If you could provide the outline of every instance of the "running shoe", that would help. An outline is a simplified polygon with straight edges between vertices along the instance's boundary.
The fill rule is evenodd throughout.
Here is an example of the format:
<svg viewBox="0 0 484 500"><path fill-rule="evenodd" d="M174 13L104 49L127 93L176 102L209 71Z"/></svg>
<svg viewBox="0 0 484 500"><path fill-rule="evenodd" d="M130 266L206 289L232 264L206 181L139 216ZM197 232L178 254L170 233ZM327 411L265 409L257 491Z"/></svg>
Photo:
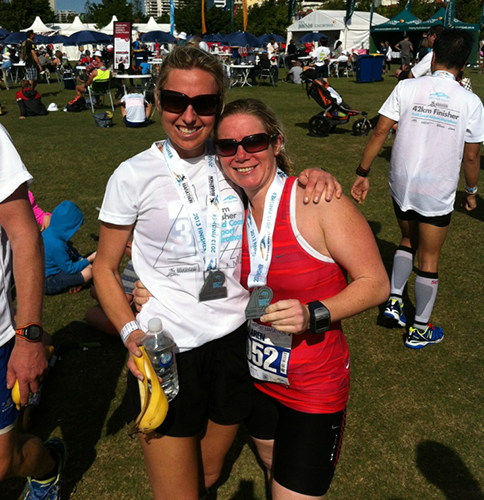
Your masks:
<svg viewBox="0 0 484 500"><path fill-rule="evenodd" d="M405 341L405 345L410 348L415 349L420 349L425 347L430 344L436 344L441 342L444 337L444 333L442 328L433 325L429 323L426 329L422 331L414 327L410 327L408 335Z"/></svg>
<svg viewBox="0 0 484 500"><path fill-rule="evenodd" d="M37 480L29 477L23 493L23 500L60 500L60 490L61 482L60 477L64 468L67 454L67 448L64 442L58 438L52 438L45 443L45 447L57 458L57 474L52 478L45 480Z"/></svg>
<svg viewBox="0 0 484 500"><path fill-rule="evenodd" d="M386 306L384 311L383 316L389 327L406 327L406 318L404 312L404 308L402 304L396 299L389 299Z"/></svg>

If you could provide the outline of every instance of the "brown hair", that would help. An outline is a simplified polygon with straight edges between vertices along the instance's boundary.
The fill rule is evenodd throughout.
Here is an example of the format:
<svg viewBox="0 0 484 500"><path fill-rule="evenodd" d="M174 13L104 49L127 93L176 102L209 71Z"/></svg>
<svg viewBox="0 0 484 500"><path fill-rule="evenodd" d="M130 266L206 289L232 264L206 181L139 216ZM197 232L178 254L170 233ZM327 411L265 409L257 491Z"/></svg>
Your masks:
<svg viewBox="0 0 484 500"><path fill-rule="evenodd" d="M221 96L223 101L225 93L227 79L221 62L214 56L195 46L186 45L184 46L175 48L166 58L163 62L158 78L156 88L156 94L158 98L159 93L164 87L171 71L175 69L187 70L198 69L205 71L212 75L218 88L218 92Z"/></svg>
<svg viewBox="0 0 484 500"><path fill-rule="evenodd" d="M284 147L285 137L283 127L281 122L277 117L271 108L268 107L265 103L257 99L249 98L247 99L239 99L228 104L219 118L215 126L215 139L217 139L218 127L224 118L239 114L252 116L258 119L264 127L266 133L270 136L282 136ZM282 146L280 153L276 158L277 166L287 174L289 174L294 164Z"/></svg>

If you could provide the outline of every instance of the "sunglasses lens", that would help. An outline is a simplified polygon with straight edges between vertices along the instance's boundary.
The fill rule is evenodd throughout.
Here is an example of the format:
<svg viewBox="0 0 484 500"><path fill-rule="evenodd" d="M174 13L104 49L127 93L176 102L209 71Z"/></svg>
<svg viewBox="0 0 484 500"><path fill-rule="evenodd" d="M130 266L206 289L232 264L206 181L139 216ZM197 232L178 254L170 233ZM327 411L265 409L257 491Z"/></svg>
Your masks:
<svg viewBox="0 0 484 500"><path fill-rule="evenodd" d="M255 153L263 151L267 149L269 145L269 141L270 139L268 135L264 134L258 134L246 137L242 140L242 144L245 150L249 153Z"/></svg>
<svg viewBox="0 0 484 500"><path fill-rule="evenodd" d="M162 92L162 108L167 111L173 113L183 113L188 106L189 101L187 96L183 94L168 92L164 91L166 92Z"/></svg>
<svg viewBox="0 0 484 500"><path fill-rule="evenodd" d="M194 109L196 113L202 116L208 116L216 114L219 107L219 102L220 100L218 95L201 95L193 98L192 102Z"/></svg>
<svg viewBox="0 0 484 500"><path fill-rule="evenodd" d="M244 137L239 143L234 139L225 139L216 141L215 145L217 153L221 156L232 156L236 154L239 145L241 145L247 153L255 153L264 151L268 148L271 140L270 136L264 133L256 134Z"/></svg>
<svg viewBox="0 0 484 500"><path fill-rule="evenodd" d="M162 109L169 112L180 114L184 112L191 103L195 112L201 116L206 116L215 115L219 109L220 101L220 96L215 94L213 95L201 95L190 98L184 94L172 91L161 91L161 101Z"/></svg>
<svg viewBox="0 0 484 500"><path fill-rule="evenodd" d="M232 156L236 154L236 152L238 145L237 141L236 141L232 139L226 139L228 140L223 140L217 141L215 145L217 153L221 156Z"/></svg>

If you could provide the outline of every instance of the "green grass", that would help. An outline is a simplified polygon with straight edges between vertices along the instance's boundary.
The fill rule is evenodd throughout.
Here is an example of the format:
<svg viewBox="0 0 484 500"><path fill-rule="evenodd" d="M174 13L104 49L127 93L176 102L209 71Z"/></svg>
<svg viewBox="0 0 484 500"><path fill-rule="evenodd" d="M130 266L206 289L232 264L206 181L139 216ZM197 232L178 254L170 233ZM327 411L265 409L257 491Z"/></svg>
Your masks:
<svg viewBox="0 0 484 500"><path fill-rule="evenodd" d="M484 467L483 440L484 377L482 368L484 312L484 248L483 244L484 202L478 194L478 208L469 215L457 207L441 257L439 293L431 320L445 329L446 337L442 344L419 351L404 349L401 330L387 330L378 325L376 308L344 322L352 358L352 382L344 444L328 500L415 500L483 500ZM150 499L151 494L138 442L127 437L124 420L125 350L116 339L106 338L71 322L81 317L93 302L86 290L75 296L45 297L45 325L56 343L101 342L102 348L67 349L47 380L41 405L33 417L33 432L45 438L54 435L65 437L70 453L64 480L64 497L76 500L107 499ZM0 92L4 116L0 116L35 179L32 189L40 206L49 211L66 198L75 201L85 213L85 222L72 241L83 254L96 249L90 234L99 232L96 206L100 206L108 177L121 161L149 147L153 141L164 137L159 121L144 130L125 129L118 109L111 129L97 129L90 111L77 114L59 112L43 117L19 120L14 90ZM273 107L285 125L288 150L296 161L297 168L323 167L336 175L348 195L367 138L351 135L352 121L324 139L308 136L308 119L321 110L300 87L280 82L277 88L266 86L230 90L227 98L258 97ZM387 188L388 166L392 140L388 141L372 168L370 193L361 210L371 225L388 271L400 237ZM218 500L265 499L263 475L245 433L241 431L230 453L218 490ZM374 115L397 81L392 77L375 84L356 84L354 79L331 80L333 85L350 105ZM56 92L57 85L38 85L45 104L56 102L61 110L74 92ZM23 483L15 480L2 484L1 499L16 500ZM484 89L483 77L470 70L474 91L481 95ZM408 316L413 317L413 281L411 277L406 301ZM460 180L458 198L464 189Z"/></svg>

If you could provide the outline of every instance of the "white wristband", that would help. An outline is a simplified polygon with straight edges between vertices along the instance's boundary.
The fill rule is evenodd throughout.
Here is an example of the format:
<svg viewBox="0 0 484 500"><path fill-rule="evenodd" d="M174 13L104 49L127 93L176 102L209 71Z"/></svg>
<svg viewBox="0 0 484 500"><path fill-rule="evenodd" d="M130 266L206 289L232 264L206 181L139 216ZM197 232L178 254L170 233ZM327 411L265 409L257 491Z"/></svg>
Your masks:
<svg viewBox="0 0 484 500"><path fill-rule="evenodd" d="M478 186L476 184L476 186L471 188L466 185L465 190L466 194L473 195L477 194L478 190Z"/></svg>
<svg viewBox="0 0 484 500"><path fill-rule="evenodd" d="M125 345L128 339L128 338L132 332L140 329L140 324L136 321L132 321L128 323L121 329L120 336L123 342Z"/></svg>

